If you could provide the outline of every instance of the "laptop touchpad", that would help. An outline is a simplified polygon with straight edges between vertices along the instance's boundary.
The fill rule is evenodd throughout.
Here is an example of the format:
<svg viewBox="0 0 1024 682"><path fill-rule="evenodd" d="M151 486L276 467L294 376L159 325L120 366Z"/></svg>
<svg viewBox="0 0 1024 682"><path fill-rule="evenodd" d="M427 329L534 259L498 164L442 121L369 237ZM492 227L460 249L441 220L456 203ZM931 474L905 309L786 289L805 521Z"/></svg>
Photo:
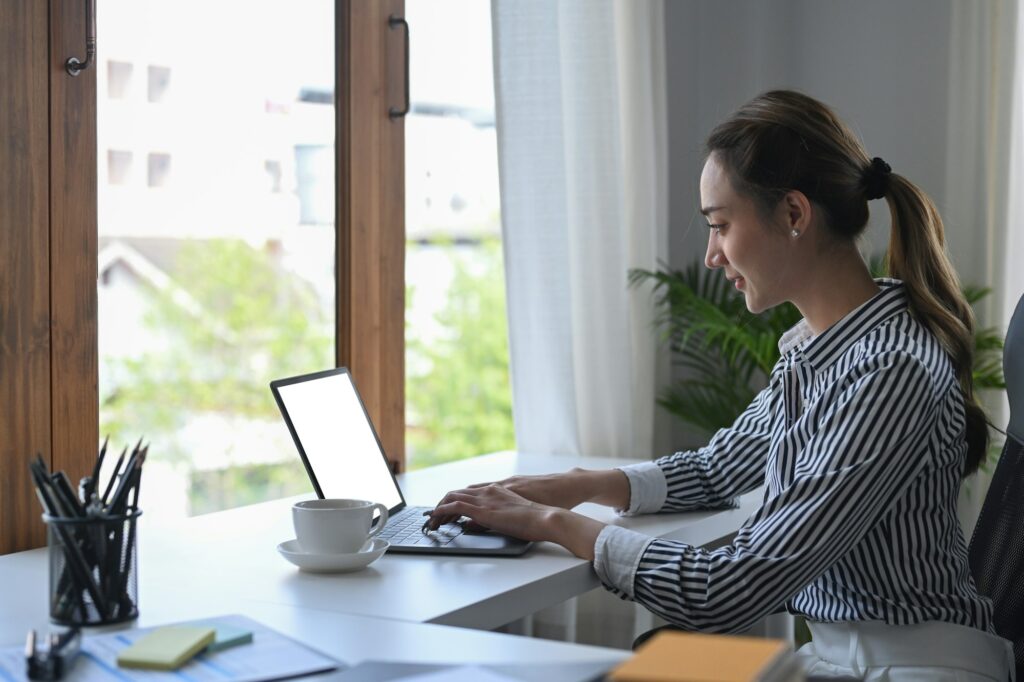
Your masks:
<svg viewBox="0 0 1024 682"><path fill-rule="evenodd" d="M462 534L453 539L446 547L454 547L478 549L498 549L517 542L506 537L489 534Z"/></svg>

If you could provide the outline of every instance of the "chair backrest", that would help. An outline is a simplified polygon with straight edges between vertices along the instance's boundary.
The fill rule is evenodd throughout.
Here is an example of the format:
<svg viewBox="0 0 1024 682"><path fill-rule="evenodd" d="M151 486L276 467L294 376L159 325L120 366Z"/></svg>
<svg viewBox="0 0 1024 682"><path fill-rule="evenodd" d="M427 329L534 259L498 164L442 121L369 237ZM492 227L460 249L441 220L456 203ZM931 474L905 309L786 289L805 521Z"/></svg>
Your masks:
<svg viewBox="0 0 1024 682"><path fill-rule="evenodd" d="M979 592L993 600L996 633L1013 642L1018 680L1024 680L1024 297L1021 297L1010 322L1005 339L1003 365L1010 411L1006 442L999 460L969 547L969 563Z"/></svg>

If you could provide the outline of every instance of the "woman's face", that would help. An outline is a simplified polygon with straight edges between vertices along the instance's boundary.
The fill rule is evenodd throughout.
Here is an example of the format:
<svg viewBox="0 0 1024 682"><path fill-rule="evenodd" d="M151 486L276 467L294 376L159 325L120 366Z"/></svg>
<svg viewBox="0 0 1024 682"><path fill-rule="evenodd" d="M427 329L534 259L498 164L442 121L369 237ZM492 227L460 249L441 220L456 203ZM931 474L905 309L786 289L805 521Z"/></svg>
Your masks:
<svg viewBox="0 0 1024 682"><path fill-rule="evenodd" d="M716 154L711 154L704 167L700 182L701 206L710 228L705 264L710 269L722 268L725 275L744 296L748 310L756 314L789 300L790 284L795 273L791 235L785 225L786 213L784 202L771 224L766 224L765 218L758 210L753 200L736 192L724 168L716 159Z"/></svg>

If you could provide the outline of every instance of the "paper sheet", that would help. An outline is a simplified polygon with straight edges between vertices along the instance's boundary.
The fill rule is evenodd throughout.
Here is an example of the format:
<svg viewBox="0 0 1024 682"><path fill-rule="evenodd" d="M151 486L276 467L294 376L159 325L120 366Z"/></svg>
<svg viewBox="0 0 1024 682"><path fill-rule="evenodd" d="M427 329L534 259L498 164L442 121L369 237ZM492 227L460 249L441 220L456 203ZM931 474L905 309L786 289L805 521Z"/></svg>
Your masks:
<svg viewBox="0 0 1024 682"><path fill-rule="evenodd" d="M70 672L61 679L68 682L171 682L258 682L314 673L344 667L336 661L320 654L244 616L226 616L221 618L203 619L203 622L253 631L253 642L210 654L201 654L177 671L164 672L119 668L116 662L117 654L153 628L131 629L113 633L84 637L80 653ZM28 682L24 647L0 648L0 682Z"/></svg>

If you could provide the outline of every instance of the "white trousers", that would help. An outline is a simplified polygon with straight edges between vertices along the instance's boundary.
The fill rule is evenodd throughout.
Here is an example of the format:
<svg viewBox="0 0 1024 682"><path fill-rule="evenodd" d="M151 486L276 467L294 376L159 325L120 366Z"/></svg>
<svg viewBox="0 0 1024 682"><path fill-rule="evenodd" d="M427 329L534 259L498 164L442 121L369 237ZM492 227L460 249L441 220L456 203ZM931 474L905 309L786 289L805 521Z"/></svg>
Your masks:
<svg viewBox="0 0 1024 682"><path fill-rule="evenodd" d="M1012 646L1009 641L973 628L942 622L928 622L914 625L894 626L879 622L825 623L807 622L813 639L797 651L796 656L809 676L832 677L852 677L857 679L881 682L1006 682L1015 678Z"/></svg>

